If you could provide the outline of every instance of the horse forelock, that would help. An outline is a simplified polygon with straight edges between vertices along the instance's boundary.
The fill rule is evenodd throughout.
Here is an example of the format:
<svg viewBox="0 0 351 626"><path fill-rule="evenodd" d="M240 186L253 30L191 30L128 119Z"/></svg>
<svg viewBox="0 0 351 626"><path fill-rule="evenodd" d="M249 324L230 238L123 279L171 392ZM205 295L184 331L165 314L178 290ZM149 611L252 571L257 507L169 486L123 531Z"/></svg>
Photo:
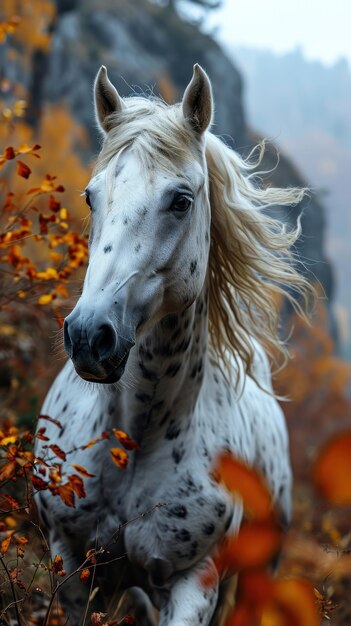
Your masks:
<svg viewBox="0 0 351 626"><path fill-rule="evenodd" d="M194 157L203 165L208 181L211 210L211 242L209 262L209 324L210 342L225 371L230 371L232 359L243 362L245 373L254 378L254 360L255 348L251 337L259 340L272 355L287 354L284 342L278 336L279 311L281 300L286 297L301 315L301 294L305 300L312 290L303 276L296 271L292 248L300 234L300 225L287 229L285 224L267 214L266 209L275 205L290 205L300 203L307 189L263 187L253 182L253 171L263 160L264 144L259 145L259 155L255 162L242 158L211 132L206 132L205 141L201 141L185 123L180 105L170 106L156 98L131 97L124 100L126 104L122 111L109 115L108 130L94 173L100 172L115 160L122 151L133 147L145 169L161 168L178 174L182 164L194 161Z"/></svg>
<svg viewBox="0 0 351 626"><path fill-rule="evenodd" d="M200 159L202 152L199 142L194 141L194 135L184 122L179 105L168 106L162 100L133 97L125 100L127 106L120 112L111 114L108 119L108 132L97 160L95 171L98 172L105 168L108 164L121 150L132 147L136 151L146 169L151 166L165 169L169 171L178 170L181 163L190 162L194 159L195 153Z"/></svg>

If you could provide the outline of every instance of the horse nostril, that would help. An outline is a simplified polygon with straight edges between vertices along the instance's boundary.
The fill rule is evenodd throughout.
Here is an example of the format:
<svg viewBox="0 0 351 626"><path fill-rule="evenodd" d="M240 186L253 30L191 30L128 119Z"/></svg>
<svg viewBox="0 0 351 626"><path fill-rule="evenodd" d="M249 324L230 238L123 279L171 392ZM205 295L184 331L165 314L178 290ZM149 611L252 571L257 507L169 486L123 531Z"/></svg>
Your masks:
<svg viewBox="0 0 351 626"><path fill-rule="evenodd" d="M72 343L71 338L69 332L67 319L66 321L65 319L63 328L64 342L64 347L69 357L72 358L73 351L72 348Z"/></svg>
<svg viewBox="0 0 351 626"><path fill-rule="evenodd" d="M91 351L94 358L98 361L106 360L115 352L116 344L116 334L114 329L112 325L108 324L103 324L98 328L97 332L92 341L90 345Z"/></svg>

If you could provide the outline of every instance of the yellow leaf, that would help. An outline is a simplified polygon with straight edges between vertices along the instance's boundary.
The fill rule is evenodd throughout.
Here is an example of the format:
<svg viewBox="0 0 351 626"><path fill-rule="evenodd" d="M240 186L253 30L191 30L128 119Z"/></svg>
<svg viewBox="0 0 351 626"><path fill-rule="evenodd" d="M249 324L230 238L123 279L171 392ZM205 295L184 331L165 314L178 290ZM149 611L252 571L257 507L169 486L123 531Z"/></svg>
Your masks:
<svg viewBox="0 0 351 626"><path fill-rule="evenodd" d="M9 324L4 324L0 326L0 335L7 336L15 336L16 334L16 328L13 326Z"/></svg>
<svg viewBox="0 0 351 626"><path fill-rule="evenodd" d="M54 185L52 181L48 180L44 180L40 187L40 190L45 193L53 190L54 189Z"/></svg>
<svg viewBox="0 0 351 626"><path fill-rule="evenodd" d="M10 443L15 443L17 439L17 435L9 435L11 436L4 437L1 441L1 445L6 445Z"/></svg>
<svg viewBox="0 0 351 626"><path fill-rule="evenodd" d="M12 116L12 112L10 108L7 107L3 109L1 113L3 118L7 121L9 121L10 120ZM0 42L1 44L1 40L0 38Z"/></svg>
<svg viewBox="0 0 351 626"><path fill-rule="evenodd" d="M38 272L36 277L40 280L45 280L58 279L58 274L56 269L50 267L45 270L46 271Z"/></svg>
<svg viewBox="0 0 351 626"><path fill-rule="evenodd" d="M63 256L61 253L55 252L51 252L49 255L51 260L55 263L59 263L62 260Z"/></svg>
<svg viewBox="0 0 351 626"><path fill-rule="evenodd" d="M113 461L116 465L122 469L126 468L128 464L128 454L121 448L111 448L110 451L111 456Z"/></svg>
<svg viewBox="0 0 351 626"><path fill-rule="evenodd" d="M53 294L44 294L40 296L38 300L38 304L43 305L49 304L53 299Z"/></svg>
<svg viewBox="0 0 351 626"><path fill-rule="evenodd" d="M20 100L16 101L13 107L13 114L18 117L23 117L24 114L27 107L27 104L25 100ZM23 147L22 145L19 149L19 153Z"/></svg>
<svg viewBox="0 0 351 626"><path fill-rule="evenodd" d="M91 440L81 448L83 449L87 449L93 446L98 442L102 440L99 438L94 438Z"/></svg>
<svg viewBox="0 0 351 626"><path fill-rule="evenodd" d="M26 143L24 143L18 148L18 152L21 154L25 154L29 152L31 152L31 147ZM25 101L21 101L25 104L24 105L26 104Z"/></svg>
<svg viewBox="0 0 351 626"><path fill-rule="evenodd" d="M115 436L123 446L124 448L128 450L132 450L136 449L140 446L139 445L136 441L132 439L123 431L113 428L112 429L112 430Z"/></svg>

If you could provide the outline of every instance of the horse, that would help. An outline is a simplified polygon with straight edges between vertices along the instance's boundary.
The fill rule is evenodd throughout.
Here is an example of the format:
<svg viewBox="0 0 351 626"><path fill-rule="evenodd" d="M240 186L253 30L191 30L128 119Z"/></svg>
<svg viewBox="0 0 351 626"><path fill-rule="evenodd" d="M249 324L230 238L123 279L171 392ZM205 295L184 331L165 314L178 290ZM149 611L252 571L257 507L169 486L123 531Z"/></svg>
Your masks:
<svg viewBox="0 0 351 626"><path fill-rule="evenodd" d="M41 523L46 530L52 554L61 554L68 574L79 568L89 548L103 544L120 529L109 557L112 563L96 569L99 590L90 606L134 610L141 626L215 625L220 603L221 583L211 555L216 545L228 533L238 532L244 513L240 499L234 501L210 474L217 454L224 450L261 471L270 486L272 497L287 524L291 514L291 476L287 432L283 414L273 392L267 350L286 350L278 334L279 298L283 296L299 307L295 293L304 291L306 281L295 269L293 246L300 233L300 225L287 228L267 208L301 202L304 189L264 187L257 178L251 158L245 160L210 131L214 108L211 82L205 71L197 63L180 104L169 105L157 97L120 97L102 65L94 83L95 116L103 137L101 152L84 196L91 212L89 260L81 296L64 323L64 345L69 358L46 396L42 412L63 425L58 435L54 422L48 422L47 435L65 450L75 450L62 465L66 472L73 460L93 475L86 482L86 496L71 509L47 490L36 495ZM115 466L110 457L111 439L82 450L87 441L115 427L137 442L125 470ZM79 625L88 602L89 590L75 575L62 588L60 600L71 625ZM204 571L211 572L211 583L205 590L200 580ZM46 458L42 440L37 441L36 456Z"/></svg>

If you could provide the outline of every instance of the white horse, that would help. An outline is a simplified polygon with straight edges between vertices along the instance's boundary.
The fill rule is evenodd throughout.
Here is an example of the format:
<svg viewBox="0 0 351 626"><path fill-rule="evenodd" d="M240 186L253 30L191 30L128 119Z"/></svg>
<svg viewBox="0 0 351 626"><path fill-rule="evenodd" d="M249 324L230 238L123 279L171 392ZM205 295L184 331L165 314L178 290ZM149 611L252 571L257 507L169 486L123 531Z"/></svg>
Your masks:
<svg viewBox="0 0 351 626"><path fill-rule="evenodd" d="M287 435L283 416L272 391L268 361L258 341L283 349L277 337L277 294L304 289L305 281L294 271L290 249L300 232L288 230L264 211L270 205L300 202L304 190L260 188L253 183L250 166L209 131L213 112L212 85L203 69L197 65L180 105L169 106L158 99L138 97L122 99L108 79L105 66L100 69L95 84L96 117L105 137L93 177L86 189L86 201L91 208L90 259L80 299L64 325L64 345L70 358L54 383L44 403L43 412L64 424L60 434L50 422L46 433L66 451L78 447L112 427L120 428L139 443L139 449L129 452L129 466L123 470L113 464L108 450L114 445L109 439L97 446L70 454L64 467L68 470L72 462L82 465L95 476L86 480L87 497L70 509L46 490L37 495L40 517L48 533L52 554L62 554L67 572L76 570L90 546L103 545L127 520L138 519L125 526L110 558L124 557L96 572L102 594L95 596L96 606L111 608L119 599L121 610L136 610L140 626L156 623L152 607L157 607L160 626L180 626L215 623L220 584L210 554L225 532L239 529L243 512L214 481L210 473L216 455L225 449L264 472L285 521L289 521L291 480ZM72 626L81 622L90 585L83 585L76 575L63 588L60 598ZM213 569L213 586L204 590L200 575L205 567ZM140 516L158 503L163 504L147 515ZM40 440L35 454L44 456Z"/></svg>

